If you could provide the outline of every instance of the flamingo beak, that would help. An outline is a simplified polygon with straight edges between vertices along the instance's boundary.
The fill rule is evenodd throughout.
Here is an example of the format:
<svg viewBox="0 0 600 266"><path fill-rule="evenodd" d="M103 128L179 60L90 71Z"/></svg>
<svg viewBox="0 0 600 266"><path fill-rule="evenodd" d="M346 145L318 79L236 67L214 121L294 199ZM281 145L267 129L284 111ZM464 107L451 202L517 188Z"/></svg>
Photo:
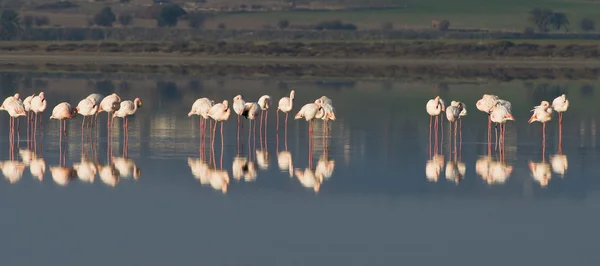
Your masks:
<svg viewBox="0 0 600 266"><path fill-rule="evenodd" d="M511 115L513 114L510 114L505 117L507 120L511 120L514 121L515 120L513 116Z"/></svg>

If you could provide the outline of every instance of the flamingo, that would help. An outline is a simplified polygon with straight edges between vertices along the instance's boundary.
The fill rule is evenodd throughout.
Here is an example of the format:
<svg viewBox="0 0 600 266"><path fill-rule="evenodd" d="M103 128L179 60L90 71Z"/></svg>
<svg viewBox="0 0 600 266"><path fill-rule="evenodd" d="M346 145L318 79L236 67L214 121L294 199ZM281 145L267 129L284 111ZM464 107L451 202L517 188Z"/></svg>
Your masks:
<svg viewBox="0 0 600 266"><path fill-rule="evenodd" d="M23 103L19 100L16 100L9 102L5 105L4 104L4 109L8 112L11 117L11 129L14 133L14 119L19 117L22 116L26 116L25 108Z"/></svg>
<svg viewBox="0 0 600 266"><path fill-rule="evenodd" d="M257 103L251 102L246 102L245 105L243 113L242 111L242 116L246 117L249 121L249 134L248 138L250 138L251 131L252 125L252 121L258 116L260 107ZM254 125L254 130L255 128L255 123Z"/></svg>
<svg viewBox="0 0 600 266"><path fill-rule="evenodd" d="M94 101L88 98L85 98L79 102L76 108L77 112L83 116L82 122L82 126L81 127L83 133L86 117L90 116L94 116L97 112L98 108L98 105L94 103Z"/></svg>
<svg viewBox="0 0 600 266"><path fill-rule="evenodd" d="M201 118L200 123L200 127L202 131L203 128L203 124L205 128L206 119L207 120L209 116L208 115L210 110L214 104L214 101L210 100L207 98L199 98L194 102L190 111L187 116L190 117L193 115L199 115ZM204 118L204 123L202 123L203 121Z"/></svg>
<svg viewBox="0 0 600 266"><path fill-rule="evenodd" d="M313 131L313 124L317 114L321 108L321 103L322 103L320 99L318 99L313 103L305 104L295 116L295 120L300 119L304 117L307 122L309 122L309 133L310 135Z"/></svg>
<svg viewBox="0 0 600 266"><path fill-rule="evenodd" d="M5 110L6 105L11 102L20 99L20 97L19 93L15 93L14 96L9 96L6 98L5 99L0 107L0 110Z"/></svg>
<svg viewBox="0 0 600 266"><path fill-rule="evenodd" d="M104 97L103 95L96 93L94 93L87 96L86 99L90 100L94 105L99 106L101 102ZM96 123L97 119L98 113L96 113L93 119L94 124Z"/></svg>
<svg viewBox="0 0 600 266"><path fill-rule="evenodd" d="M271 104L271 97L268 95L264 95L259 98L258 102L257 102L261 109L261 118L260 125L261 135L262 137L262 133L263 113L265 113L264 118L265 116L264 122L265 120L265 133L266 135L268 116L268 109L270 108Z"/></svg>
<svg viewBox="0 0 600 266"><path fill-rule="evenodd" d="M291 89L289 97L283 97L279 100L277 110L277 125L276 129L278 132L279 122L278 114L280 110L286 114L285 125L287 129L288 113L288 112L292 110L293 106L293 100L295 95L295 91Z"/></svg>
<svg viewBox="0 0 600 266"><path fill-rule="evenodd" d="M565 94L562 94L562 95L558 97L553 100L552 105L553 110L557 112L559 117L559 124L562 125L562 113L567 111L567 110L569 106L569 102Z"/></svg>
<svg viewBox="0 0 600 266"><path fill-rule="evenodd" d="M113 116L113 120L115 117L119 117L124 119L124 124L123 126L126 132L127 135L128 133L128 117L135 114L138 108L142 107L142 102L140 98L135 98L134 101L127 100L120 103L120 106L118 110L114 112Z"/></svg>
<svg viewBox="0 0 600 266"><path fill-rule="evenodd" d="M543 125L543 142L545 145L545 134L546 122L550 121L552 119L552 115L553 109L550 105L548 101L542 101L540 105L539 106L535 106L533 110L530 110L534 113L533 114L528 121L528 123L531 123L537 121L537 122L541 122Z"/></svg>
<svg viewBox="0 0 600 266"><path fill-rule="evenodd" d="M460 104L452 105L452 104L447 108L446 109L446 116L449 122L454 124L454 136L455 144L456 146L457 127L459 118L462 111L462 107ZM456 148L455 151L456 153Z"/></svg>
<svg viewBox="0 0 600 266"><path fill-rule="evenodd" d="M26 112L27 120L27 131L29 132L30 125L31 123L31 119L30 115L31 111L31 102L35 94L33 94L27 97L23 100L24 108ZM28 136L29 138L29 134L28 132Z"/></svg>
<svg viewBox="0 0 600 266"><path fill-rule="evenodd" d="M223 122L227 120L228 120L229 116L230 116L231 110L228 106L228 102L229 101L225 100L221 103L215 104L216 105L212 106L209 112L209 117L216 121L213 130L213 137L216 133L217 122L221 122L221 139L223 144ZM213 139L212 144L214 144L214 136Z"/></svg>
<svg viewBox="0 0 600 266"><path fill-rule="evenodd" d="M331 100L325 96L320 97L322 98L317 99L315 102L316 104L319 99L320 103L319 104L321 108L317 114L316 117L318 119L322 119L323 121L324 127L323 127L326 132L327 128L327 121L331 120L336 121L335 110L331 103Z"/></svg>
<svg viewBox="0 0 600 266"><path fill-rule="evenodd" d="M443 101L440 97L441 96L437 96L433 99L431 99L427 102L426 106L426 110L427 112L430 116L429 133L429 138L431 141L432 123L434 124L434 125L436 144L435 143L436 150L437 148L438 116L443 112L446 110L445 105ZM433 121L433 117L435 117L435 121Z"/></svg>
<svg viewBox="0 0 600 266"><path fill-rule="evenodd" d="M40 128L42 124L42 119L41 115L45 110L47 106L47 103L44 92L40 92L38 95L33 97L31 103L31 108L34 113L35 113L34 126L34 135L37 130L37 125L38 113L40 116Z"/></svg>
<svg viewBox="0 0 600 266"><path fill-rule="evenodd" d="M491 108L490 116L489 116L491 121L500 125L500 138L502 145L504 144L505 130L505 123L510 120L510 121L514 121L514 118L510 112L510 102L508 105L501 103L503 102L498 101L492 109ZM509 108L506 107L508 106Z"/></svg>
<svg viewBox="0 0 600 266"><path fill-rule="evenodd" d="M66 102L62 102L55 106L50 117L50 119L55 119L59 120L60 124L60 133L62 137L62 134L66 135L66 119L71 119L75 117L77 113L77 109L73 108L70 104Z"/></svg>
<svg viewBox="0 0 600 266"><path fill-rule="evenodd" d="M476 108L479 110L488 114L488 142L491 142L491 126L492 122L490 116L489 116L492 109L495 105L499 98L498 96L489 94L484 94L481 99L476 102Z"/></svg>
<svg viewBox="0 0 600 266"><path fill-rule="evenodd" d="M244 111L245 109L245 102L242 97L241 95L236 95L233 99L233 108L234 112L238 115L238 137L239 139L240 129L240 121L241 123L240 117Z"/></svg>
<svg viewBox="0 0 600 266"><path fill-rule="evenodd" d="M108 113L107 120L107 127L111 126L111 118L112 113L118 110L119 110L120 106L121 99L116 93L112 93L114 94L109 95L102 99L100 103L98 108L97 113L98 114L103 111Z"/></svg>

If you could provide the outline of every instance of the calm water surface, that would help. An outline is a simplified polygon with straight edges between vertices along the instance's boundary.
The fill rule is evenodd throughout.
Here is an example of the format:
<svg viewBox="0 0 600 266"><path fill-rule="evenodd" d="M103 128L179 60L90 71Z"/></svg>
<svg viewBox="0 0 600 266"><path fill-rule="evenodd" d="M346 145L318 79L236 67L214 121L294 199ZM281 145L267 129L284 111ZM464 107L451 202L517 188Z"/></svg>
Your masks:
<svg viewBox="0 0 600 266"><path fill-rule="evenodd" d="M0 157L5 178L0 184L2 262L6 265L395 265L599 265L600 257L596 251L600 218L600 154L597 143L599 84L575 81L489 83L476 81L450 83L404 82L213 78L198 79L145 76L18 74L0 74L2 98L19 91L23 97L43 89L50 104L37 142L28 142L24 120L21 124L21 137L12 162L7 126L0 128ZM286 134L283 124L277 134L274 108L269 112L267 136L248 139L248 125L246 121L238 143L235 113L225 124L223 146L218 128L213 150L207 136L203 145L198 117L188 118L187 113L195 98L206 97L220 101L242 94L248 102L268 93L276 102L293 88L297 91L293 114L304 104L326 94L332 99L338 115L326 135L320 122L316 123L314 136L308 136L307 122L290 118ZM144 105L130 121L128 148L124 145L121 121L117 122L108 142L105 113L101 114L97 129L87 130L82 141L80 116L68 122L68 137L60 150L57 121L48 121L49 111L60 101L76 102L93 92L108 94L115 91L125 99L141 97ZM443 127L443 139L435 156L429 152L429 120L424 103L438 94L447 101L460 100L467 104L468 114L463 123L463 138L455 153L447 120ZM487 117L473 106L483 93L492 93L512 102L516 121L507 125L505 156L487 145ZM548 123L546 147L542 147L540 124L527 124L531 108L542 100L550 100L564 92L570 97L571 107L564 117L561 153L556 120ZM98 174L90 176L86 168L97 165ZM8 115L2 111L0 118L8 126ZM39 175L40 164L45 163L45 174Z"/></svg>

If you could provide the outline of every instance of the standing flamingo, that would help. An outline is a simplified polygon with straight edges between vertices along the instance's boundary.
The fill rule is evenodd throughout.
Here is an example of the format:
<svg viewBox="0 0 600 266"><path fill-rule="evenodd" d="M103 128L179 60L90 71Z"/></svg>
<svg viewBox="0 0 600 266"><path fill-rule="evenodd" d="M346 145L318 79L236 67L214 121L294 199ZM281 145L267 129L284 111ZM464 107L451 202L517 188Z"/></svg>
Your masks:
<svg viewBox="0 0 600 266"><path fill-rule="evenodd" d="M454 124L454 134L453 132L454 137L455 151L454 151L456 154L456 145L457 127L460 114L462 112L462 108L460 104L454 105L451 104L450 106L446 108L446 116L451 125ZM452 127L451 130L452 132Z"/></svg>
<svg viewBox="0 0 600 266"><path fill-rule="evenodd" d="M505 123L510 120L510 121L514 121L514 118L506 104L502 104L502 102L497 102L495 106L492 109L490 114L490 118L492 122L497 123L499 124L500 130L500 140L501 144L500 146L502 149L504 145L505 133ZM503 149L501 151L503 154Z"/></svg>
<svg viewBox="0 0 600 266"><path fill-rule="evenodd" d="M214 105L214 101L210 100L207 98L199 98L194 102L190 111L187 116L190 117L193 115L198 115L201 117L200 124L200 128L203 129L203 125L205 126L206 121L209 117L209 112L213 105ZM204 119L204 124L202 123L202 119Z"/></svg>
<svg viewBox="0 0 600 266"><path fill-rule="evenodd" d="M250 134L252 126L252 122L257 116L258 118L260 108L258 104L253 102L246 102L245 105L243 113L242 111L242 116L246 117L249 121L249 131L248 142L250 138ZM255 127L256 123L254 123L254 130L255 132Z"/></svg>
<svg viewBox="0 0 600 266"><path fill-rule="evenodd" d="M209 113L209 117L216 121L213 130L213 137L216 133L216 129L218 121L219 122L221 122L221 135L222 145L223 143L223 122L227 120L228 120L229 116L230 116L231 110L228 106L228 102L229 101L225 100L221 103L216 104L210 109ZM214 144L214 136L213 139L212 144Z"/></svg>
<svg viewBox="0 0 600 266"><path fill-rule="evenodd" d="M558 113L559 123L559 147L562 151L562 120L563 112L566 112L569 106L569 102L565 94L562 94L562 95L554 99L551 107Z"/></svg>
<svg viewBox="0 0 600 266"><path fill-rule="evenodd" d="M238 118L238 131L237 135L239 139L240 131L240 124L241 122L240 117L244 111L245 107L245 102L242 97L241 95L236 95L233 99L233 109L236 114L237 114Z"/></svg>
<svg viewBox="0 0 600 266"><path fill-rule="evenodd" d="M85 125L86 117L91 116L95 116L93 115L97 114L98 105L88 98L85 98L79 102L76 108L77 112L83 116L81 130L82 128L82 135L83 133L84 127ZM94 119L92 117L90 120Z"/></svg>
<svg viewBox="0 0 600 266"><path fill-rule="evenodd" d="M128 133L128 116L134 115L138 108L142 107L142 102L139 98L135 98L134 101L127 100L120 103L120 107L118 110L114 112L113 117L113 118L118 117L123 118L124 120L123 126L126 133L127 135Z"/></svg>
<svg viewBox="0 0 600 266"><path fill-rule="evenodd" d="M42 122L43 118L41 115L45 110L47 106L47 103L44 92L40 92L37 96L34 96L31 102L31 108L34 113L35 113L34 126L34 134L36 134L37 130L37 125L38 113L40 117L40 121L39 123L40 127L42 126Z"/></svg>
<svg viewBox="0 0 600 266"><path fill-rule="evenodd" d="M20 97L19 93L15 93L14 96L9 96L6 98L5 99L0 107L0 110L5 110L6 105L11 102L16 100L20 100Z"/></svg>
<svg viewBox="0 0 600 266"><path fill-rule="evenodd" d="M480 100L478 100L476 104L476 108L481 111L486 113L488 116L488 143L492 142L491 141L491 128L492 122L490 117L490 113L492 109L495 105L499 98L498 96L489 94L484 94Z"/></svg>
<svg viewBox="0 0 600 266"><path fill-rule="evenodd" d="M90 100L94 105L99 106L104 97L103 95L96 93L94 93L87 96L86 99ZM95 125L97 121L98 113L98 111L93 118L93 124Z"/></svg>
<svg viewBox="0 0 600 266"><path fill-rule="evenodd" d="M77 110L70 105L70 104L66 102L62 102L55 106L50 117L50 119L57 119L61 123L60 126L59 130L61 135L66 135L66 119L71 119L75 117L77 113Z"/></svg>
<svg viewBox="0 0 600 266"><path fill-rule="evenodd" d="M322 119L323 121L323 130L327 132L327 121L331 120L334 121L336 120L335 111L334 107L332 105L332 101L328 98L326 96L322 96L322 97L316 100L315 103L320 105L321 109L319 111L316 116L317 119ZM318 104L317 101L321 101Z"/></svg>
<svg viewBox="0 0 600 266"><path fill-rule="evenodd" d="M29 139L29 134L32 117L30 116L31 110L31 102L35 94L32 94L24 99L23 102L27 118L27 129L28 137Z"/></svg>
<svg viewBox="0 0 600 266"><path fill-rule="evenodd" d="M276 129L278 132L279 122L278 114L280 110L286 114L285 125L287 130L288 112L292 110L293 106L293 102L295 95L295 91L291 89L289 97L283 97L279 100L278 104L277 113L277 125Z"/></svg>
<svg viewBox="0 0 600 266"><path fill-rule="evenodd" d="M550 121L552 118L552 114L553 108L551 108L549 102L547 101L542 101L540 105L539 106L535 106L533 110L531 110L533 113L528 122L529 123L536 122L534 121L541 122L543 125L543 137L542 140L544 145L545 143L545 134L546 122Z"/></svg>
<svg viewBox="0 0 600 266"><path fill-rule="evenodd" d="M264 95L259 98L258 102L257 102L261 109L261 119L260 123L261 137L262 135L262 134L263 113L265 113L264 117L265 125L265 135L267 130L268 112L269 107L270 109L271 103L271 97L268 95Z"/></svg>
<svg viewBox="0 0 600 266"><path fill-rule="evenodd" d="M317 114L321 108L321 103L322 103L320 99L318 99L313 103L305 104L295 116L295 119L300 119L304 117L307 122L309 122L309 135L312 134L313 130L313 124Z"/></svg>
<svg viewBox="0 0 600 266"><path fill-rule="evenodd" d="M8 102L4 107L10 116L10 137L11 155L11 157L14 151L13 143L14 139L14 135L15 119L19 119L17 118L21 116L26 116L24 105L20 100L13 100L15 101Z"/></svg>
<svg viewBox="0 0 600 266"><path fill-rule="evenodd" d="M429 134L429 138L431 141L432 124L434 125L435 137L435 148L437 151L437 143L438 137L437 139L438 129L438 117L441 113L442 112L446 110L444 103L440 96L436 96L434 99L430 99L427 103L426 106L426 110L429 115L430 115ZM435 117L435 120L432 118ZM431 151L431 146L430 149Z"/></svg>
<svg viewBox="0 0 600 266"><path fill-rule="evenodd" d="M118 110L119 110L120 106L121 98L115 93L112 94L107 96L100 102L99 107L97 111L97 113L104 111L108 113L107 118L107 127L111 127L111 119L112 113Z"/></svg>

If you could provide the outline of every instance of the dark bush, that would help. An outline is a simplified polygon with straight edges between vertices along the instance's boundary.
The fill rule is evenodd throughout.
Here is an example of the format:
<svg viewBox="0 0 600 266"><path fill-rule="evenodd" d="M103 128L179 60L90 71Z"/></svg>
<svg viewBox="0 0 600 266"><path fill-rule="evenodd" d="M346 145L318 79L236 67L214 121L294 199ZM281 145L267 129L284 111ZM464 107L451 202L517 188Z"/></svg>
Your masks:
<svg viewBox="0 0 600 266"><path fill-rule="evenodd" d="M192 13L188 13L187 17L188 21L188 26L192 28L203 28L206 20L206 16L204 13L200 12L194 12Z"/></svg>
<svg viewBox="0 0 600 266"><path fill-rule="evenodd" d="M46 16L34 16L34 22L35 26L39 27L43 26L51 24L50 23L50 19Z"/></svg>
<svg viewBox="0 0 600 266"><path fill-rule="evenodd" d="M119 14L118 16L118 20L121 25L123 26L127 26L132 24L133 22L133 15L131 14Z"/></svg>
<svg viewBox="0 0 600 266"><path fill-rule="evenodd" d="M110 7L104 7L99 13L95 15L94 20L94 22L96 25L108 27L112 27L113 23L116 21L116 17L114 13L112 11Z"/></svg>
<svg viewBox="0 0 600 266"><path fill-rule="evenodd" d="M349 23L345 24L339 20L334 20L332 21L325 21L321 22L314 26L315 31L316 30L357 30L357 26L353 24Z"/></svg>
<svg viewBox="0 0 600 266"><path fill-rule="evenodd" d="M584 18L580 21L579 25L582 30L587 31L591 31L595 30L595 22L593 19L589 18Z"/></svg>
<svg viewBox="0 0 600 266"><path fill-rule="evenodd" d="M447 20L442 20L441 22L440 20L439 29L440 31L444 31L448 30L450 26L450 22Z"/></svg>
<svg viewBox="0 0 600 266"><path fill-rule="evenodd" d="M165 4L160 10L157 17L156 16L157 22L158 27L173 27L177 25L178 21L181 16L186 15L186 11L180 6L176 4Z"/></svg>
<svg viewBox="0 0 600 266"><path fill-rule="evenodd" d="M283 30L284 29L288 28L290 25L289 20L285 19L282 19L278 21L278 28Z"/></svg>

